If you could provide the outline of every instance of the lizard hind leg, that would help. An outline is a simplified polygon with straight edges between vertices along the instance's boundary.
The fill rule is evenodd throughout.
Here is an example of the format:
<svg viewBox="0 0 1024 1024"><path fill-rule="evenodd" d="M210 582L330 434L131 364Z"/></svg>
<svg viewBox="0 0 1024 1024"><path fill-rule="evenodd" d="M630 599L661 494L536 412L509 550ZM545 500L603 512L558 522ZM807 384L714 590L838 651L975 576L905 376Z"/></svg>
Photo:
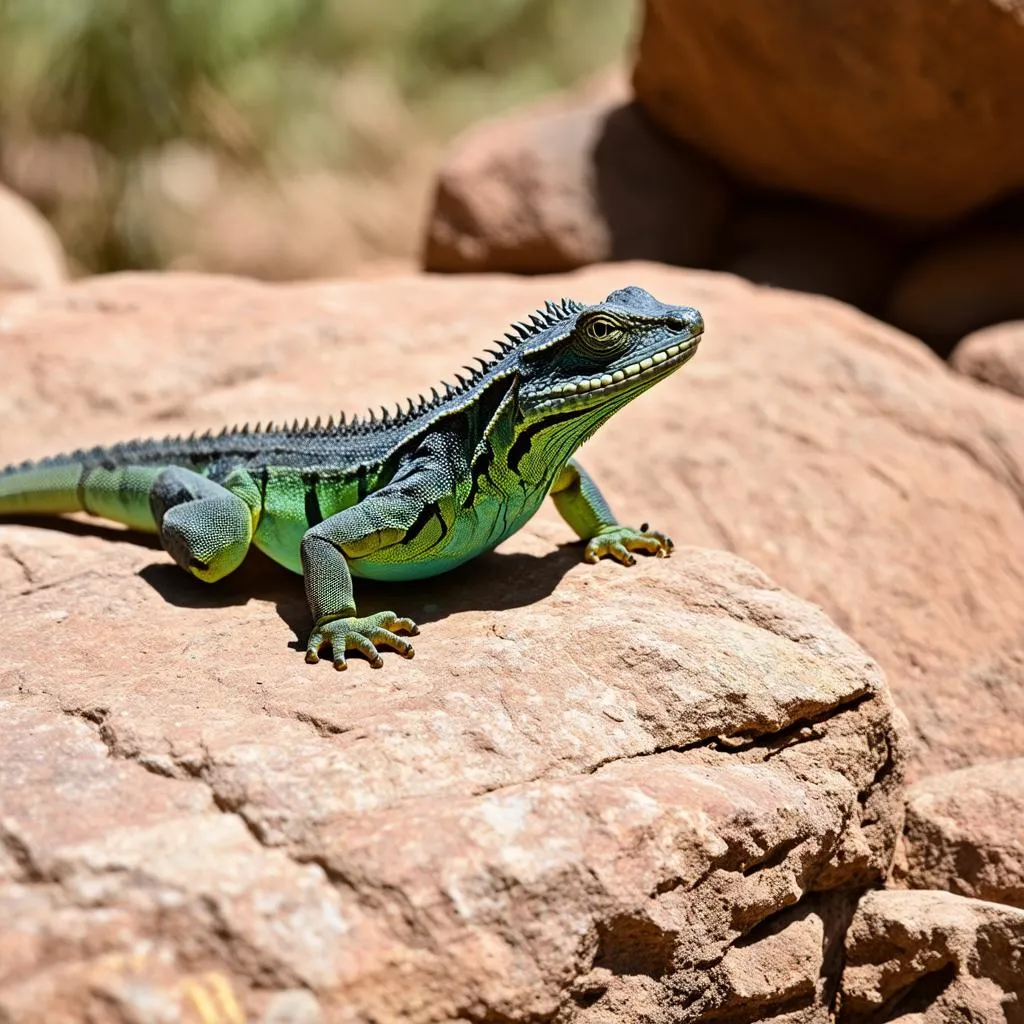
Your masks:
<svg viewBox="0 0 1024 1024"><path fill-rule="evenodd" d="M205 582L215 582L237 569L247 554L252 537L253 523L251 510L244 500L230 490L192 471L177 466L161 472L150 491L150 503L163 547L183 569Z"/></svg>

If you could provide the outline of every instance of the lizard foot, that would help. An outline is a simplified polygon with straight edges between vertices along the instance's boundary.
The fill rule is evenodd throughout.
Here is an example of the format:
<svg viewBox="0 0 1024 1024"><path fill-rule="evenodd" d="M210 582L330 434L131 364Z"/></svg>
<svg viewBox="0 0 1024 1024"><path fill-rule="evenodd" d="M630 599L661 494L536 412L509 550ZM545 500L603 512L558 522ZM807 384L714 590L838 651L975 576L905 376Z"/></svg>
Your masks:
<svg viewBox="0 0 1024 1024"><path fill-rule="evenodd" d="M381 668L384 664L376 645L390 647L405 658L413 658L414 652L413 645L396 633L400 631L412 635L418 635L419 629L411 619L397 617L394 612L387 611L368 616L338 618L320 622L314 628L307 643L306 661L311 664L318 662L321 650L327 646L331 646L334 668L343 671L347 666L345 654L347 650L357 650L367 658L373 668Z"/></svg>
<svg viewBox="0 0 1024 1024"><path fill-rule="evenodd" d="M634 565L636 560L631 552L638 551L659 557L666 557L670 555L674 546L672 540L662 532L650 529L645 522L639 529L621 525L605 527L587 543L584 554L584 560L589 563L597 563L600 558L609 556L625 565Z"/></svg>

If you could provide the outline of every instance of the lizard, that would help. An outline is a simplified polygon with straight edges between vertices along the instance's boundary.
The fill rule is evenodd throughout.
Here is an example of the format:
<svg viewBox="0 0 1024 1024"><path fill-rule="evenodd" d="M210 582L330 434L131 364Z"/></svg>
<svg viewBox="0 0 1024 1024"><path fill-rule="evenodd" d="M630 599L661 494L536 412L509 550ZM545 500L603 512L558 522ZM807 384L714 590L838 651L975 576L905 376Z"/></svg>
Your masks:
<svg viewBox="0 0 1024 1024"><path fill-rule="evenodd" d="M215 582L238 568L252 544L303 578L313 624L305 659L315 664L329 647L335 669L345 669L348 651L360 651L376 669L383 665L379 647L412 658L416 623L389 610L360 617L353 596L353 577L402 582L444 573L493 548L524 525L550 494L559 513L585 544L583 560L593 563L604 557L635 565L634 552L668 557L674 544L662 531L620 525L593 479L573 456L577 449L617 411L692 358L705 329L700 312L692 307L663 304L642 288L630 285L591 306L568 298L550 302L513 328L456 381L395 409L324 422L233 428L174 438L135 440L27 462L0 469L0 515L51 515L84 511L153 534L177 564L201 581Z"/></svg>

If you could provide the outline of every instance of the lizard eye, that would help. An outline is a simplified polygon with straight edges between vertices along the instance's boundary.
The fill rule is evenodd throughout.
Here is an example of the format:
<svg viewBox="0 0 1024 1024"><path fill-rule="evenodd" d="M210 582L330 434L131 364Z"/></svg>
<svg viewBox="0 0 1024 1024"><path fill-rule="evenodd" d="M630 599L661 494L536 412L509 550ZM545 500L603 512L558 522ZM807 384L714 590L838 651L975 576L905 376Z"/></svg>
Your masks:
<svg viewBox="0 0 1024 1024"><path fill-rule="evenodd" d="M581 348L586 352L598 357L607 357L621 347L626 337L621 326L617 321L601 314L588 319L583 323L580 336Z"/></svg>
<svg viewBox="0 0 1024 1024"><path fill-rule="evenodd" d="M599 342L606 342L619 333L619 329L615 323L603 317L598 317L587 322L584 329L589 339Z"/></svg>

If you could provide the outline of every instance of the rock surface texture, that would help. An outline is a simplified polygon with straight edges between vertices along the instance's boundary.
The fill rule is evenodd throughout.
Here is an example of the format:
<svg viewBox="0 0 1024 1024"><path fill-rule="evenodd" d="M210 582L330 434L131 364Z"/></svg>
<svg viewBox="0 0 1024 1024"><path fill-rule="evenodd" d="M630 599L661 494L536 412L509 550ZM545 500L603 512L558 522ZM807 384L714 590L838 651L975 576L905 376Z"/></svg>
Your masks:
<svg viewBox="0 0 1024 1024"><path fill-rule="evenodd" d="M307 616L299 579L259 558L214 588L185 577L155 546L95 522L0 524L0 1020L410 1022L829 1021L856 893L883 881L902 822L900 725L876 664L806 598L819 604L884 664L918 741L911 770L955 768L979 757L1019 757L1024 746L1020 609L1024 596L1024 415L1017 401L950 372L918 343L830 301L758 289L732 278L631 263L545 280L428 277L273 287L224 278L120 276L0 301L0 352L8 379L0 398L0 462L129 435L365 408L430 386L547 296L593 300L628 282L703 309L709 330L700 354L683 372L616 417L582 454L625 520L657 523L682 545L672 559L585 567L567 529L549 508L499 551L446 577L409 587L361 586L361 609L392 607L421 621L415 661L389 657L380 673L356 662L343 676L301 660ZM874 997L851 976L850 1011ZM765 566L795 597L736 555Z"/></svg>
<svg viewBox="0 0 1024 1024"><path fill-rule="evenodd" d="M1009 904L1024 910L1024 757L1009 761L989 763L925 778L910 789L900 872L904 884L916 889L944 889L975 898Z"/></svg>
<svg viewBox="0 0 1024 1024"><path fill-rule="evenodd" d="M956 347L951 358L951 365L965 375L1024 398L1024 320L1017 320L982 329L964 338Z"/></svg>
<svg viewBox="0 0 1024 1024"><path fill-rule="evenodd" d="M403 601L427 613L420 653L412 664L390 659L385 673L357 664L343 677L308 667L283 643L287 621L302 618L296 581L265 566L209 600L163 570L155 551L97 536L58 533L53 543L19 527L7 541L29 568L4 616L2 792L0 884L0 1020L189 1019L205 999L228 1008L216 1020L272 1019L272 1001L306 988L326 1021L603 1020L760 1019L786 1012L817 1020L833 996L849 893L877 883L885 872L902 814L891 702L877 667L818 610L776 588L757 570L728 554L684 548L670 562L646 560L629 576L609 564L594 571L536 531L448 586L415 589ZM764 970L781 955L785 971Z"/></svg>
<svg viewBox="0 0 1024 1024"><path fill-rule="evenodd" d="M863 898L846 937L846 959L837 1020L844 1024L899 1020L916 1024L949 1024L962 1021L982 1024L1013 1023L1024 1019L1024 911L941 892L926 891L908 892L874 892Z"/></svg>
<svg viewBox="0 0 1024 1024"><path fill-rule="evenodd" d="M1024 134L1021 130L1021 97L1024 93L1024 10L1016 0L981 0L939 5L919 0L893 5L885 0L868 0L836 5L789 3L647 0L634 82L638 101L661 126L710 155L739 178L758 185L813 196L920 224L946 222L1024 185Z"/></svg>

